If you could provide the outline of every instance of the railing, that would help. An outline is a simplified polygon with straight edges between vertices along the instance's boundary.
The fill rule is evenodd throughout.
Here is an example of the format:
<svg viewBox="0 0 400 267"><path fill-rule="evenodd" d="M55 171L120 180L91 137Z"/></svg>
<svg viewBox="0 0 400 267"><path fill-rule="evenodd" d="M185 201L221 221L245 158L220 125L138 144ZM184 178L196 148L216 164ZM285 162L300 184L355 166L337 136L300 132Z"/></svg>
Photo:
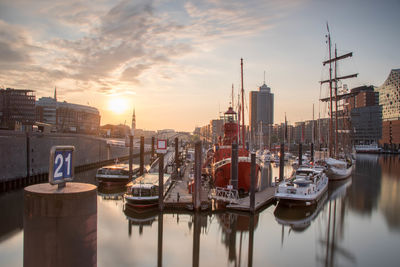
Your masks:
<svg viewBox="0 0 400 267"><path fill-rule="evenodd" d="M228 186L228 188L217 187L212 191L214 191L210 196L212 199L220 201L227 202L231 204L234 203L238 203L239 195L238 190L232 188Z"/></svg>

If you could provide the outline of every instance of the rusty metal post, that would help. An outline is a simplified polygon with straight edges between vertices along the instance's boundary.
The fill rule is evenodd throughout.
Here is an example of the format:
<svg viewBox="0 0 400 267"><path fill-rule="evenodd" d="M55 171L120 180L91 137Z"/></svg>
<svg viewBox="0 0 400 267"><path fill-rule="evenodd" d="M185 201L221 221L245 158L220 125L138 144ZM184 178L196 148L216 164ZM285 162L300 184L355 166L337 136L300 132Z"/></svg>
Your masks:
<svg viewBox="0 0 400 267"><path fill-rule="evenodd" d="M133 137L131 134L129 137L129 178L130 182L132 179L132 175L133 175L132 171L133 155Z"/></svg>
<svg viewBox="0 0 400 267"><path fill-rule="evenodd" d="M233 187L233 189L237 190L238 188L238 144L234 143L232 143L231 162L231 184Z"/></svg>
<svg viewBox="0 0 400 267"><path fill-rule="evenodd" d="M250 194L250 210L253 214L255 210L255 196L256 178L256 154L253 152L251 152L251 175Z"/></svg>
<svg viewBox="0 0 400 267"><path fill-rule="evenodd" d="M159 210L162 211L164 207L163 199L164 195L163 196L164 189L163 191L164 179L164 154L159 154L159 193Z"/></svg>
<svg viewBox="0 0 400 267"><path fill-rule="evenodd" d="M200 210L201 202L200 196L201 188L201 173L202 153L202 143L203 142L199 141L195 143L195 161L194 188L194 201L193 206L194 204L194 210Z"/></svg>
<svg viewBox="0 0 400 267"><path fill-rule="evenodd" d="M141 136L140 139L140 167L139 172L140 170L140 175L143 175L144 171L144 136Z"/></svg>
<svg viewBox="0 0 400 267"><path fill-rule="evenodd" d="M280 150L280 158L279 175L279 180L282 181L283 181L284 177L284 143L281 143Z"/></svg>

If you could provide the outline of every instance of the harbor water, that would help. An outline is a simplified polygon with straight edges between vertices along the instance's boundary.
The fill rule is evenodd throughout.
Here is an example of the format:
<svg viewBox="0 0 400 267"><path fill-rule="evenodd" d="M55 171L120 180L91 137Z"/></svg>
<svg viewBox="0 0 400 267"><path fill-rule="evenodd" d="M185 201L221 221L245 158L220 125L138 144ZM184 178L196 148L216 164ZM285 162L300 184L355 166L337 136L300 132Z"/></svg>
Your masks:
<svg viewBox="0 0 400 267"><path fill-rule="evenodd" d="M222 212L195 213L187 212L179 213L160 213L156 210L147 211L139 214L125 208L123 198L124 188L99 188L98 197L97 252L97 266L257 266L399 266L400 258L400 156L357 155L356 167L351 178L338 182L330 182L328 191L316 206L305 208L287 208L273 203L251 216L246 213ZM23 266L23 190L0 194L1 219L0 224L0 266ZM263 171L263 185L266 186L278 176L278 167L268 166ZM95 184L95 170L77 174L76 181Z"/></svg>

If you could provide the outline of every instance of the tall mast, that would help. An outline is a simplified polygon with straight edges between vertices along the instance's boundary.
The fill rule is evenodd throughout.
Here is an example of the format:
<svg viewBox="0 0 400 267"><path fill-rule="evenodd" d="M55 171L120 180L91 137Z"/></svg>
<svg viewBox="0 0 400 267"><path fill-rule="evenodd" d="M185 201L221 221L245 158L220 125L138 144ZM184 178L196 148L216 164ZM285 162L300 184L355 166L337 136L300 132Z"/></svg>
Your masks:
<svg viewBox="0 0 400 267"><path fill-rule="evenodd" d="M332 71L331 52L331 41L328 23L327 24L328 36L329 56L329 81L330 101L330 113L329 132L329 155L331 158L333 154L332 151L332 143L333 135L332 137L333 123L333 110L332 91Z"/></svg>
<svg viewBox="0 0 400 267"><path fill-rule="evenodd" d="M335 107L335 155L337 158L338 154L338 108L337 101L338 103L337 94L337 62L336 60L334 65L335 69ZM335 46L335 58L337 58L337 52L336 43Z"/></svg>
<svg viewBox="0 0 400 267"><path fill-rule="evenodd" d="M243 78L243 60L241 57L241 89L242 103L241 107L242 117L242 147L245 148L245 134L244 117L244 95Z"/></svg>
<svg viewBox="0 0 400 267"><path fill-rule="evenodd" d="M234 85L232 82L232 109L234 105Z"/></svg>

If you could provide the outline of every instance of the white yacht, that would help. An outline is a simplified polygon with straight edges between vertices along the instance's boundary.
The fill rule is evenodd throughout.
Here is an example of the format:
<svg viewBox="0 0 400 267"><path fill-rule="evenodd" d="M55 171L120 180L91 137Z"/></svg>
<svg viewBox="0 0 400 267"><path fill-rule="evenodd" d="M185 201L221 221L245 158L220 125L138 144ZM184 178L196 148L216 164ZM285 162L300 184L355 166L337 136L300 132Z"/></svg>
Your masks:
<svg viewBox="0 0 400 267"><path fill-rule="evenodd" d="M339 180L348 178L351 174L353 169L352 166L352 162L349 158L349 160L339 160L332 158L328 158L324 160L327 166L327 170L326 172L330 180Z"/></svg>
<svg viewBox="0 0 400 267"><path fill-rule="evenodd" d="M275 193L275 197L280 203L285 204L292 206L298 205L307 206L314 204L320 199L323 194L328 188L328 178L325 172L324 168L303 166L300 166L293 174L290 178L283 181L279 184L277 188Z"/></svg>

